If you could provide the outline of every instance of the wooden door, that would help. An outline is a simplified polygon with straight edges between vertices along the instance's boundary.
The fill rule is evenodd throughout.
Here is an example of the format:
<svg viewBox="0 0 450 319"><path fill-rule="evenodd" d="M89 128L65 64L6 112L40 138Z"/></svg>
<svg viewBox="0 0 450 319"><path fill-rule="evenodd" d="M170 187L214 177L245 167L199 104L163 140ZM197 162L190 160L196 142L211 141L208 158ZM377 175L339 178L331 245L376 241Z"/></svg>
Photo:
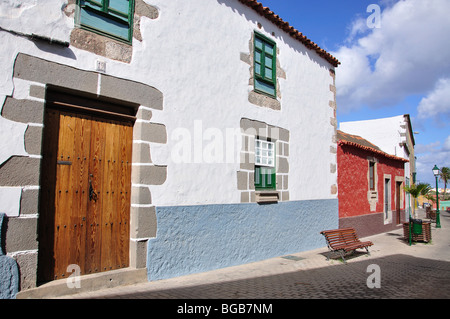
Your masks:
<svg viewBox="0 0 450 319"><path fill-rule="evenodd" d="M397 224L401 224L401 196L402 182L396 182L396 218Z"/></svg>
<svg viewBox="0 0 450 319"><path fill-rule="evenodd" d="M390 195L391 197L390 184L390 179L385 179L384 198L384 205L385 219L388 219L389 215L389 211L391 210L391 200Z"/></svg>
<svg viewBox="0 0 450 319"><path fill-rule="evenodd" d="M71 274L66 271L69 265L78 265L82 275L127 267L129 263L129 221L131 174L132 136L132 123L113 120L105 120L92 115L85 115L48 108L45 115L45 135L43 155L41 210L40 225L39 280L44 281L64 278Z"/></svg>

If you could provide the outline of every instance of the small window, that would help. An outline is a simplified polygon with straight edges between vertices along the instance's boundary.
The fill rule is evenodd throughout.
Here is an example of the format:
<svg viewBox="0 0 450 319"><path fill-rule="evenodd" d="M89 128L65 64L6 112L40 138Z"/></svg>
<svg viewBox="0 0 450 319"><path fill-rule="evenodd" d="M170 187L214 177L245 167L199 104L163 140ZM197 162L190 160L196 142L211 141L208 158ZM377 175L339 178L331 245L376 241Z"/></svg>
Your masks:
<svg viewBox="0 0 450 319"><path fill-rule="evenodd" d="M257 139L255 141L255 189L276 189L275 157L275 143L268 141Z"/></svg>
<svg viewBox="0 0 450 319"><path fill-rule="evenodd" d="M254 85L255 91L269 95L276 98L276 43L264 36L258 33L255 33L254 48Z"/></svg>
<svg viewBox="0 0 450 319"><path fill-rule="evenodd" d="M369 189L371 190L375 190L375 162L369 161Z"/></svg>
<svg viewBox="0 0 450 319"><path fill-rule="evenodd" d="M77 0L79 5L78 23L82 28L126 42L131 43L133 34L134 0Z"/></svg>

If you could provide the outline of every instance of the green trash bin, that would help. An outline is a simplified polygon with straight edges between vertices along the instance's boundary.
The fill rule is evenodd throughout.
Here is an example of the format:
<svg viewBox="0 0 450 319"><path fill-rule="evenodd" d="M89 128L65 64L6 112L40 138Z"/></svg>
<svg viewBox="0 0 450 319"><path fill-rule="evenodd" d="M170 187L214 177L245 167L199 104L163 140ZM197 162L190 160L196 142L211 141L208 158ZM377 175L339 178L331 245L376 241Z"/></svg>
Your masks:
<svg viewBox="0 0 450 319"><path fill-rule="evenodd" d="M412 233L416 235L418 235L422 234L422 220L418 219L411 219L410 221L412 224Z"/></svg>

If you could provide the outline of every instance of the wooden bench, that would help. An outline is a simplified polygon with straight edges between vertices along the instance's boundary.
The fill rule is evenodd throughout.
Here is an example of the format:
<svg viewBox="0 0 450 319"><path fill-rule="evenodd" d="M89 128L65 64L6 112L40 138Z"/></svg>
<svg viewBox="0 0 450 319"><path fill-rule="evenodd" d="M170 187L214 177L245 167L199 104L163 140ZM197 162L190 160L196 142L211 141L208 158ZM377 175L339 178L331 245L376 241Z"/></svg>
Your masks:
<svg viewBox="0 0 450 319"><path fill-rule="evenodd" d="M430 206L427 206L426 209L426 218L429 219L430 219L430 221L436 222L436 211L433 211Z"/></svg>
<svg viewBox="0 0 450 319"><path fill-rule="evenodd" d="M426 217L428 220L429 218L431 222L436 222L437 215L436 211L430 211L426 213Z"/></svg>
<svg viewBox="0 0 450 319"><path fill-rule="evenodd" d="M342 228L344 229L326 230L319 233L324 235L327 243L328 248L333 252L338 252L345 264L346 262L344 255L350 251L354 252L357 248L365 248L368 254L370 255L368 248L374 244L370 241L360 241L356 233L355 229L351 228ZM327 256L327 260L329 260L329 256Z"/></svg>

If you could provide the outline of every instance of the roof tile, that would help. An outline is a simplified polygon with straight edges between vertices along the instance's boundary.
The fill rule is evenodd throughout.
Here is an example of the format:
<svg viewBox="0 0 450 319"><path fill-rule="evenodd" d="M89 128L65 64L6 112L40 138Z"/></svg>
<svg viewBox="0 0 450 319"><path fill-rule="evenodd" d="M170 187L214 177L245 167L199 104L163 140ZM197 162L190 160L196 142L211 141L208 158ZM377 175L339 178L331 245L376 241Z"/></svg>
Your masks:
<svg viewBox="0 0 450 319"><path fill-rule="evenodd" d="M240 2L256 11L259 14L275 24L282 30L290 34L294 38L298 40L305 45L308 49L315 50L317 54L326 60L336 68L340 63L337 58L336 58L323 49L320 48L317 44L313 42L292 26L287 22L283 20L266 6L265 8L262 4L255 0L239 0Z"/></svg>

